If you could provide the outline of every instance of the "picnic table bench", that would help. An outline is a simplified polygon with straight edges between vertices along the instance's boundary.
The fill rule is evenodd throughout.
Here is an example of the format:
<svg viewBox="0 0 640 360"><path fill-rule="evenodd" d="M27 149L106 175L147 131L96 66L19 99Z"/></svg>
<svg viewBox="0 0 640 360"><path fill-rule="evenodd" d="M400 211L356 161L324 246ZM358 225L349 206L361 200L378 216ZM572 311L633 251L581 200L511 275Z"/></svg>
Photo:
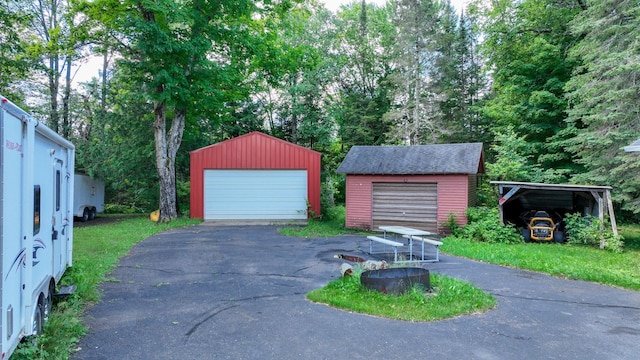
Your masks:
<svg viewBox="0 0 640 360"><path fill-rule="evenodd" d="M408 239L409 244L409 258L408 262L439 262L439 246L442 245L442 242L425 237L433 234L428 231L401 226L379 226L379 229L383 231L384 233L383 237L373 236L377 239L370 239L370 250L372 250L371 246L373 241L384 243L384 241L393 243L394 244L387 243L387 245L393 246L394 252L394 261L397 261L397 250L399 246L403 245L402 243L391 240L387 237L387 233L391 233L396 234ZM435 260L425 260L425 243L431 245L435 246L436 250ZM421 251L420 258L414 261L413 252L413 241L415 240L421 242Z"/></svg>
<svg viewBox="0 0 640 360"><path fill-rule="evenodd" d="M404 244L384 238L376 236L367 236L367 240L368 238L370 242L370 252L368 253L372 254L373 252L373 243L374 241L386 245L390 246L393 248L394 256L394 262L397 262L397 251L398 247L403 246L404 246Z"/></svg>
<svg viewBox="0 0 640 360"><path fill-rule="evenodd" d="M413 240L421 241L422 247L422 261L433 262L439 262L439 248L443 243L443 242L436 240L423 237L415 236L412 237ZM424 244L426 243L432 245L435 247L435 260L425 260L424 257ZM409 235L404 235L402 236L409 239Z"/></svg>

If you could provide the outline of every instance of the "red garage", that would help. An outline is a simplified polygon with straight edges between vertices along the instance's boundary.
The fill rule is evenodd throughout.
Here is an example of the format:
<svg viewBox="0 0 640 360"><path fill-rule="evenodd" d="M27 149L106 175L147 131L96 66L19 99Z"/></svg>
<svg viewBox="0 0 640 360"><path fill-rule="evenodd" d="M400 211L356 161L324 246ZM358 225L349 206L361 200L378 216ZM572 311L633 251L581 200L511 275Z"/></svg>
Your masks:
<svg viewBox="0 0 640 360"><path fill-rule="evenodd" d="M459 224L467 223L464 214L468 206L474 206L476 202L477 174L484 173L483 147L480 143L404 146L356 146L352 147L337 171L346 174L346 227L376 230L381 225L398 225L436 232L446 231L439 225L447 220L448 215L452 213L457 214Z"/></svg>
<svg viewBox="0 0 640 360"><path fill-rule="evenodd" d="M284 221L307 220L310 211L320 214L320 168L321 154L317 152L259 132L253 132L190 152L190 168L191 180L190 185L191 217L212 220Z"/></svg>

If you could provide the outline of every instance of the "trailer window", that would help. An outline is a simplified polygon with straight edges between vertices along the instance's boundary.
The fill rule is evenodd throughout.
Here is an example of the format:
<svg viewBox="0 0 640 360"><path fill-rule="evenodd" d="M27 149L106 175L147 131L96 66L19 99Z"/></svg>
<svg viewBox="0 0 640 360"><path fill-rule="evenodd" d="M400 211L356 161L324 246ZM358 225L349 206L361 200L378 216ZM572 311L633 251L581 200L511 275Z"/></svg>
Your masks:
<svg viewBox="0 0 640 360"><path fill-rule="evenodd" d="M39 185L34 186L34 212L33 233L34 235L38 234L40 229L40 213L41 205L40 207L41 201L41 190Z"/></svg>
<svg viewBox="0 0 640 360"><path fill-rule="evenodd" d="M60 192L61 186L61 174L60 170L57 170L56 173L56 180L55 178L56 184L56 196L55 200L56 204L56 211L60 211L61 196Z"/></svg>

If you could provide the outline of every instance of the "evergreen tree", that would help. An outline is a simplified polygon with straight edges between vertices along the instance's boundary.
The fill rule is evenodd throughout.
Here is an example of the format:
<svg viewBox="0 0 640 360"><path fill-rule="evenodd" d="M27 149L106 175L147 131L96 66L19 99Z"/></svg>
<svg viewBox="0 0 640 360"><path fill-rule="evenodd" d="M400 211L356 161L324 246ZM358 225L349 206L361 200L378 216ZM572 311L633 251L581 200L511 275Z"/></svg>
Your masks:
<svg viewBox="0 0 640 360"><path fill-rule="evenodd" d="M440 142L464 142L485 141L488 136L487 126L482 122L483 118L479 116L477 107L481 91L486 87L477 50L477 41L473 26L473 19L462 12L459 17L455 14L455 10L447 1L444 5L440 23L439 46L440 57L437 62L437 83L439 92L443 95L439 105L443 117L444 129Z"/></svg>
<svg viewBox="0 0 640 360"><path fill-rule="evenodd" d="M551 182L564 182L571 173L579 171L568 154L563 151L561 138L557 137L566 126L564 120L566 116L567 102L564 96L564 85L570 78L574 65L573 60L567 57L568 48L577 40L568 30L568 23L582 9L577 2L560 2L548 0L499 0L492 3L484 12L486 19L483 26L486 37L482 50L492 71L493 83L493 93L482 109L483 115L496 126L505 126L512 125L517 134L523 136L527 143L528 153L540 168L551 170L545 172L546 177L540 180Z"/></svg>
<svg viewBox="0 0 640 360"><path fill-rule="evenodd" d="M567 148L587 171L572 176L572 182L613 186L612 196L623 209L640 215L640 158L637 153L625 153L622 148L640 137L640 83L640 0L598 0L587 2L587 9L571 22L572 31L581 39L570 52L580 63L566 87L570 104L568 112Z"/></svg>
<svg viewBox="0 0 640 360"><path fill-rule="evenodd" d="M391 70L389 66L389 52L392 28L391 21L391 6L378 7L363 0L345 7L337 15L335 23L338 33L334 46L340 70L336 77L339 93L332 111L338 126L338 135L345 153L354 145L378 145L386 143L386 134L389 130L388 123L381 120L390 107L388 98L389 84L387 80Z"/></svg>
<svg viewBox="0 0 640 360"><path fill-rule="evenodd" d="M440 109L437 104L442 100L442 94L437 91L435 79L438 75L435 71L438 58L438 43L437 39L439 14L440 9L438 1L428 0L399 0L395 2L394 23L396 27L394 43L394 71L390 79L395 86L390 95L393 109L385 115L385 119L390 122L391 130L387 136L393 143L415 144L427 142L434 142L444 130Z"/></svg>

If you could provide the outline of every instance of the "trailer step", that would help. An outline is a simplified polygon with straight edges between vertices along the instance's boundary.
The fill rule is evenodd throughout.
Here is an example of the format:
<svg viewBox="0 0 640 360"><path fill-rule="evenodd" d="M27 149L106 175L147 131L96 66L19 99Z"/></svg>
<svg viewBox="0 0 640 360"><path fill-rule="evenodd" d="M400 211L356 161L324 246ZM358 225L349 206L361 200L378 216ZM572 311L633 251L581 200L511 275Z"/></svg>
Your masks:
<svg viewBox="0 0 640 360"><path fill-rule="evenodd" d="M61 286L58 291L52 296L60 298L62 297L66 297L72 294L76 291L77 287L76 285L70 285L66 286Z"/></svg>

